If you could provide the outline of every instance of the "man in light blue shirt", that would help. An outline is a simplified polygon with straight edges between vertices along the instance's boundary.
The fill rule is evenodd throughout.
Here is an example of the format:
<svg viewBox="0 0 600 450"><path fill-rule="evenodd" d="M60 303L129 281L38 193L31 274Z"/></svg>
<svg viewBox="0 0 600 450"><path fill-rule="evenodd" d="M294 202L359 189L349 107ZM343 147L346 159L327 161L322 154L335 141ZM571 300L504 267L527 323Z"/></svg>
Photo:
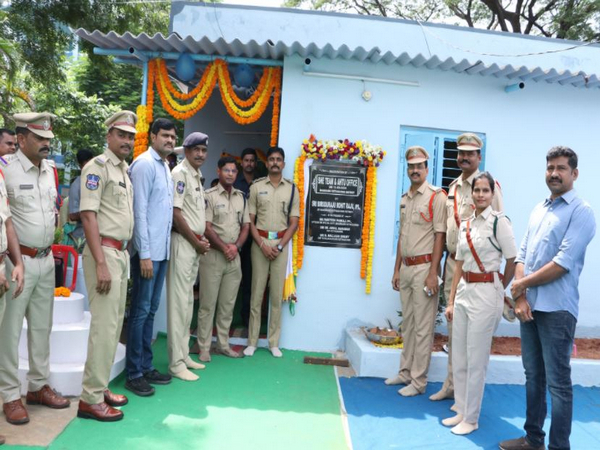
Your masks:
<svg viewBox="0 0 600 450"><path fill-rule="evenodd" d="M526 377L526 395L527 409L525 426L526 436L500 443L500 450L511 450L544 449L545 434L543 427L547 412L546 389L549 389L552 404L549 449L569 449L572 418L573 400L570 361L578 312L579 295L578 282L583 266L587 246L595 234L595 217L590 205L578 196L572 185L578 176L578 157L570 148L558 146L551 149L547 154L546 183L551 193L550 197L534 208L516 262L515 280L510 290L516 302L515 313L521 322L521 337L522 359Z"/></svg>
<svg viewBox="0 0 600 450"><path fill-rule="evenodd" d="M128 333L126 357L126 365L127 379L125 387L139 396L149 396L155 392L151 384L169 384L172 376L157 371L152 364L152 341L154 317L159 305L168 265L173 212L173 183L166 157L174 151L176 139L176 128L171 120L158 118L154 121L151 128L151 147L136 158L129 170L134 192L134 217L133 250L131 260L131 270L133 282L133 289L128 322Z"/></svg>

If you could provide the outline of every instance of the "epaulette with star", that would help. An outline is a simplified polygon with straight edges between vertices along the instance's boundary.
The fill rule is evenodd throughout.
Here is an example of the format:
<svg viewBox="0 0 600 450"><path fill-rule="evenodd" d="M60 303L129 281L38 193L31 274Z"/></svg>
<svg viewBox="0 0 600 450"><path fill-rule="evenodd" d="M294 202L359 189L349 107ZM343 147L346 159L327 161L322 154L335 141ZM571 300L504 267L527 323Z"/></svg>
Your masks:
<svg viewBox="0 0 600 450"><path fill-rule="evenodd" d="M263 180L267 179L266 175L265 177L261 177L253 180L251 184L251 185Z"/></svg>

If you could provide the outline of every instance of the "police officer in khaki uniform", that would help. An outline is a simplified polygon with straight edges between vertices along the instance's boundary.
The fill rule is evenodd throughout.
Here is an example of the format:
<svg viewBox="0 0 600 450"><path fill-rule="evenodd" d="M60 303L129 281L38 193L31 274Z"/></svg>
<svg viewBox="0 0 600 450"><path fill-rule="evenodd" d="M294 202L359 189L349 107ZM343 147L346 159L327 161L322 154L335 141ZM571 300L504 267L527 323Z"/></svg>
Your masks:
<svg viewBox="0 0 600 450"><path fill-rule="evenodd" d="M299 215L299 197L298 190L292 182L282 177L282 172L285 165L285 151L278 147L271 147L267 152L267 164L268 176L257 180L251 185L248 203L250 218L250 231L254 242L251 251L253 273L252 282L251 309L249 328L248 346L244 351L245 356L252 356L256 349L260 329L262 300L268 277L270 286L269 297L270 307L268 337L270 351L274 357L282 357L279 345L281 317L281 309L288 253L288 244L297 230Z"/></svg>
<svg viewBox="0 0 600 450"><path fill-rule="evenodd" d="M206 159L208 148L208 136L200 132L193 132L185 138L183 143L185 159L174 168L172 174L174 189L173 228L171 238L170 258L167 270L167 336L169 360L169 373L173 376L188 381L195 381L199 377L187 369L203 369L205 366L192 360L189 355L190 326L193 313L193 287L197 277L200 257L209 251L210 245L207 239L203 236L205 232L205 201L200 168Z"/></svg>
<svg viewBox="0 0 600 450"><path fill-rule="evenodd" d="M218 185L206 191L206 235L214 250L200 259L200 306L198 316L199 325L198 340L200 351L200 361L207 362L211 361L210 352L215 308L217 308L216 319L217 343L215 352L233 358L239 358L239 354L230 348L228 341L234 306L242 276L240 252L248 236L250 219L244 193L232 187L237 175L237 167L234 157L222 157L218 162Z"/></svg>
<svg viewBox="0 0 600 450"><path fill-rule="evenodd" d="M399 375L386 380L386 384L407 384L398 392L403 396L414 396L425 392L432 347L434 327L438 303L438 270L443 251L446 227L445 192L427 183L429 155L423 147L413 146L406 150L407 171L411 182L410 190L402 196L400 207L400 230L396 260L392 282L393 289L400 291L402 310L402 333L404 345L401 355Z"/></svg>
<svg viewBox="0 0 600 450"><path fill-rule="evenodd" d="M453 322L454 342L453 365L455 386L456 416L442 420L444 426L452 426L452 433L460 435L468 434L477 430L485 383L485 377L491 349L492 338L502 316L505 287L510 283L514 274L517 251L510 221L500 212L493 211L491 206L495 188L495 181L487 171L474 177L472 196L475 206L475 212L460 225L456 257L455 276L452 283L446 315L449 322ZM500 273L503 256L506 260L504 277Z"/></svg>
<svg viewBox="0 0 600 450"><path fill-rule="evenodd" d="M129 269L129 258L127 246L133 232L133 188L127 173L128 165L125 160L132 152L136 128L137 116L131 111L120 111L109 118L105 123L108 130L106 138L108 147L104 154L93 158L83 169L81 176L81 189L80 212L87 243L83 253L84 275L89 297L90 310L92 317L88 345L87 357L83 377L83 389L79 404L78 417L106 421L116 421L123 418L123 413L113 407L125 405L129 400L123 395L115 394L108 390L109 378L121 332L125 307Z"/></svg>
<svg viewBox="0 0 600 450"><path fill-rule="evenodd" d="M480 172L478 168L481 162L481 149L484 143L475 133L464 133L457 137L457 165L462 171L462 175L456 179L450 184L448 196L446 203L447 217L446 248L448 252L445 263L444 274L444 295L447 301L449 299L455 267L455 257L458 238L458 232L461 222L471 216L475 208L472 197L472 181ZM430 396L430 400L436 401L454 397L454 390L452 364L452 322L448 322L448 361L447 376L440 391ZM496 211L503 211L503 200L500 185L496 182L492 204L492 209Z"/></svg>
<svg viewBox="0 0 600 450"><path fill-rule="evenodd" d="M8 254L14 268L11 273L11 280L15 286L13 292L13 300L17 298L22 291L24 283L24 266L20 250L18 239L12 222L3 172L0 169L0 323L1 325L5 307L5 293L10 289L10 284L6 277L6 269L5 260ZM0 445L4 444L5 440L4 436L0 436Z"/></svg>
<svg viewBox="0 0 600 450"><path fill-rule="evenodd" d="M17 139L20 149L16 154L4 156L7 164L3 168L14 228L19 238L20 249L23 256L25 272L25 282L22 295L15 299L13 295L14 284L10 289L6 301L6 308L0 331L0 395L4 403L3 407L8 423L23 424L29 421L28 414L21 401L18 367L19 363L18 348L24 317L27 318L28 330L29 366L27 403L44 405L53 408L67 408L71 403L50 388L48 381L50 375L49 348L54 296L55 279L54 262L51 251L57 217L56 202L57 194L54 164L46 159L50 152L50 139L54 137L52 130L52 120L55 116L48 113L24 113L15 115Z"/></svg>

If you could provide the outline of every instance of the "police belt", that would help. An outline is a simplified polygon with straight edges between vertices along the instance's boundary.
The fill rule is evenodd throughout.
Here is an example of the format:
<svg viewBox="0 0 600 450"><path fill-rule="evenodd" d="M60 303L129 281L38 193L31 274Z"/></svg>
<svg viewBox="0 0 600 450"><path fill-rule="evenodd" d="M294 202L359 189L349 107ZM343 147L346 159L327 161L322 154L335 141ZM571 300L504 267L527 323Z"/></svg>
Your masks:
<svg viewBox="0 0 600 450"><path fill-rule="evenodd" d="M287 229L276 232L272 231L268 231L257 229L259 236L260 236L269 240L281 239L284 235L287 230Z"/></svg>
<svg viewBox="0 0 600 450"><path fill-rule="evenodd" d="M487 283L494 282L494 274L498 273L496 272L474 273L475 272L463 272L463 279L468 283Z"/></svg>
<svg viewBox="0 0 600 450"><path fill-rule="evenodd" d="M128 241L122 241L107 237L101 237L101 245L105 247L113 248L120 251L124 251L127 247Z"/></svg>
<svg viewBox="0 0 600 450"><path fill-rule="evenodd" d="M203 237L203 235L197 234L194 233L194 236L199 240L201 240ZM176 233L181 234L177 229L173 228L172 227L172 231Z"/></svg>
<svg viewBox="0 0 600 450"><path fill-rule="evenodd" d="M432 261L432 255L430 254L425 254L427 255L422 255L411 257L406 257L402 258L402 263L406 266L410 266L424 264Z"/></svg>
<svg viewBox="0 0 600 450"><path fill-rule="evenodd" d="M51 252L51 247L48 247L43 249L33 248L22 245L20 245L20 250L22 254L30 257L31 258L42 258L48 256Z"/></svg>

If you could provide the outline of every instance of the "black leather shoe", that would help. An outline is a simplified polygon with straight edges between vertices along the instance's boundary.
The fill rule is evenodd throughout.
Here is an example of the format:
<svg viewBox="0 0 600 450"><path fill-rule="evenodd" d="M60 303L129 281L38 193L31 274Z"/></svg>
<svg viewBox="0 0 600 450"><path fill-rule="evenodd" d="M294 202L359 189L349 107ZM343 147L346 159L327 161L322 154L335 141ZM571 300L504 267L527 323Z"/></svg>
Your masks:
<svg viewBox="0 0 600 450"><path fill-rule="evenodd" d="M172 381L171 375L167 374L162 374L155 369L145 373L144 377L147 382L151 384L163 385L168 384Z"/></svg>
<svg viewBox="0 0 600 450"><path fill-rule="evenodd" d="M129 380L127 380L125 384L125 388L129 390L135 394L139 396L150 396L154 394L155 390L148 382L144 376Z"/></svg>

